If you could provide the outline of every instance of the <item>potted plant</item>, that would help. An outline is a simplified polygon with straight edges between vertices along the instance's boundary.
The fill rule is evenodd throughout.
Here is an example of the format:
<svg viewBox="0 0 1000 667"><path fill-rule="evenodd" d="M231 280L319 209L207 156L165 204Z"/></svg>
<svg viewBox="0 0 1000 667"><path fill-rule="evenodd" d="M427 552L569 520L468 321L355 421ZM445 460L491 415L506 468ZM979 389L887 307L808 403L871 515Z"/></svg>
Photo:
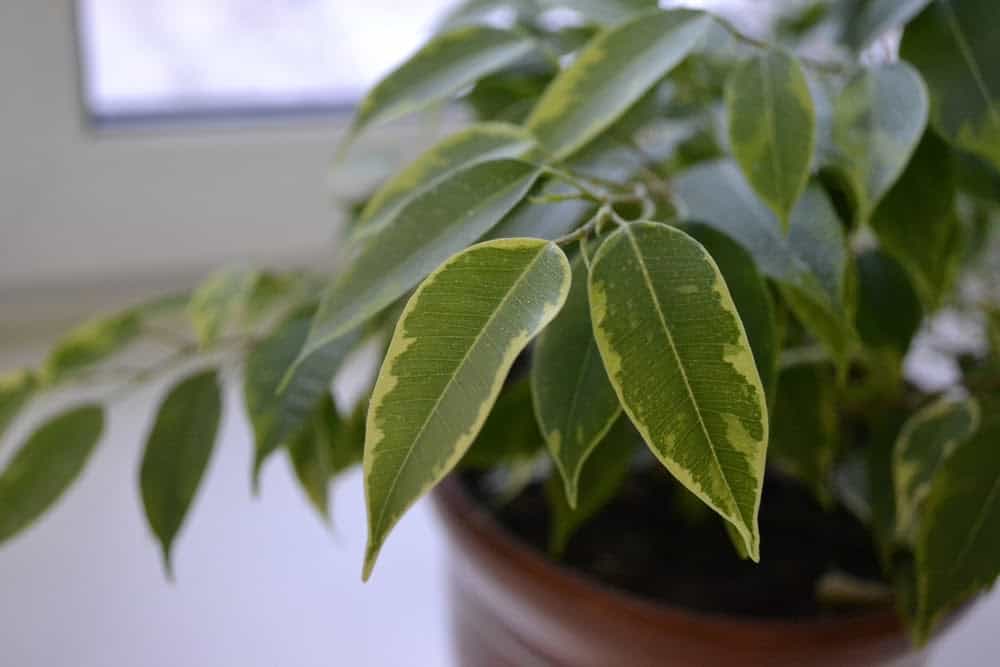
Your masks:
<svg viewBox="0 0 1000 667"><path fill-rule="evenodd" d="M996 413L1000 344L985 249L1000 199L1000 53L992 36L1000 27L1000 10L989 0L816 3L771 15L772 39L753 39L719 16L637 0L606 3L472 0L455 11L429 43L377 85L360 105L345 146L382 124L460 96L474 118L393 175L354 208L337 275L224 268L194 290L92 320L65 336L40 367L6 376L0 384L0 429L33 398L71 383L92 391L179 373L158 409L138 474L142 501L169 574L171 550L211 454L222 404L220 369L239 368L255 446L254 480L272 453L286 452L309 499L325 515L330 479L353 464L363 464L369 531L363 575L367 579L395 522L432 489L454 547L453 596L460 658L468 664L871 664L920 659L924 643L1000 573L1000 414ZM0 471L0 541L28 527L79 476L102 433L101 402L73 405L36 428ZM913 349L944 311L981 334L983 344L949 352L958 372L931 390L914 375ZM349 354L363 344L383 346L379 374L357 406L336 406L329 385ZM139 368L120 365L139 344Z"/></svg>

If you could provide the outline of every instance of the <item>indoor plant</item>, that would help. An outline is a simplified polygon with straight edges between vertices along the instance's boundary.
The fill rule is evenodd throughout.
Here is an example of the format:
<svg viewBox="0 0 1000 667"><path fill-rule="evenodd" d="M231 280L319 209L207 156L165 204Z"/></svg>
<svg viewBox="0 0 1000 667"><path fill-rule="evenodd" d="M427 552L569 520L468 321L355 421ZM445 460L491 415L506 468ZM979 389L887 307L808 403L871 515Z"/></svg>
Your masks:
<svg viewBox="0 0 1000 667"><path fill-rule="evenodd" d="M994 445L995 347L960 355L962 373L949 390L933 396L906 379L902 364L918 328L947 306L989 332L992 313L988 290L959 289L984 262L980 256L1000 192L1000 71L990 38L1000 19L988 0L822 3L776 19L774 40L752 40L721 19L690 10L658 10L643 1L577 2L471 2L455 13L431 43L376 87L359 110L350 136L460 94L478 118L408 165L359 206L342 247L344 267L336 278L226 268L193 292L94 320L66 336L40 369L11 375L0 386L0 424L6 424L30 397L65 383L144 379L183 362L200 368L174 385L159 408L140 469L141 498L169 569L170 551L211 452L220 411L218 364L238 360L255 437L257 471L270 454L285 448L309 497L323 511L330 477L363 458L370 529L365 576L400 514L458 466L468 472L450 483L451 505L476 497L524 540L537 543L542 493L550 501L549 548L574 568L651 598L747 615L817 616L832 604L884 603L888 590L919 643L949 611L991 583L1000 570L1000 453ZM72 407L38 428L0 472L0 540L17 533L51 505L81 471L103 428L99 404ZM346 355L364 341L382 336L388 344L378 379L361 405L341 415L327 388ZM752 590L726 595L729 569L705 576L707 544L762 565L729 563L724 567L796 593L778 604ZM661 567L666 558L698 587L691 593L677 580L656 583L627 550L637 534ZM120 365L126 347L148 338L168 341L176 350L136 371ZM772 533L802 572L766 570ZM905 23L899 59L874 38ZM196 337L177 341L176 310L188 314ZM795 551L802 538L821 545L818 554ZM673 554L688 550L704 562L682 562ZM576 10L570 17L548 11L555 4Z"/></svg>

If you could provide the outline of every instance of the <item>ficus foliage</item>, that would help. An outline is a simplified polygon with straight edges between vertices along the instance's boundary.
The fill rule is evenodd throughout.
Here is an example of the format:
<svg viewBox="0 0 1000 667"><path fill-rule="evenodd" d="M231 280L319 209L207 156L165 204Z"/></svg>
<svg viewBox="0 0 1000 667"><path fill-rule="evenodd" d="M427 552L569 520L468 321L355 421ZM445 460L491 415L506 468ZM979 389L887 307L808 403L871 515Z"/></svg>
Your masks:
<svg viewBox="0 0 1000 667"><path fill-rule="evenodd" d="M688 9L661 9L649 1L470 0L453 12L426 46L382 81L363 102L340 154L340 169L350 170L352 146L395 119L458 99L469 121L401 169L359 205L341 243L344 262L332 276L225 268L194 291L91 321L68 334L39 368L0 379L0 433L33 398L55 387L114 379L122 349L146 339L169 343L174 351L125 379L135 383L182 364L192 373L171 385L152 423L139 477L146 514L169 567L171 551L209 460L223 407L219 368L239 367L255 446L253 480L272 454L285 450L309 500L326 516L329 480L351 465L362 463L369 522L366 579L392 527L411 505L457 467L549 470L546 492L553 505L553 552L562 551L575 529L613 497L634 465L661 465L729 529L737 552L756 561L762 556L757 516L766 473L798 479L827 507L842 504L866 522L918 641L947 613L1000 575L1000 349L985 343L955 360L960 371L945 389L925 391L907 375L915 338L946 311L984 329L983 341L1000 341L991 290L964 288L991 258L984 252L1000 202L1000 9L993 0L843 1L810 3L799 13L778 13L767 39L749 38L720 17ZM0 541L15 535L55 502L82 470L104 427L103 408L90 402L62 412L37 428L0 472ZM357 407L335 405L329 385L352 351L375 338L385 352L376 381ZM507 377L518 359L531 362L527 375ZM551 20L552 8L569 9L572 22ZM898 56L884 34L903 36ZM640 441L653 456L635 456Z"/></svg>

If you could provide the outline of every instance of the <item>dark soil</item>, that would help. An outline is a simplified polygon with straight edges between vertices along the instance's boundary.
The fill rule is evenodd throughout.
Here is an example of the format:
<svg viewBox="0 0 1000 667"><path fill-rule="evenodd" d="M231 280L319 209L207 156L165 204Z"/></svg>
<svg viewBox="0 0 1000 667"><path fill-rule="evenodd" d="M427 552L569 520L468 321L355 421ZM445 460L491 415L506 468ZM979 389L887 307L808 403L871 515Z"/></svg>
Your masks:
<svg viewBox="0 0 1000 667"><path fill-rule="evenodd" d="M877 559L868 530L843 509L824 510L803 487L770 473L765 484L760 514L761 558L759 565L738 558L721 521L709 515L697 521L678 511L677 484L662 469L652 468L634 472L617 498L576 533L559 563L604 583L650 599L705 612L764 617L804 618L841 611L822 604L816 597L816 585L821 575L833 569L869 580L882 580ZM542 485L535 483L509 503L492 511L498 521L519 539L544 553L548 540L549 512ZM483 504L492 504L479 477L468 473L464 478L468 488Z"/></svg>

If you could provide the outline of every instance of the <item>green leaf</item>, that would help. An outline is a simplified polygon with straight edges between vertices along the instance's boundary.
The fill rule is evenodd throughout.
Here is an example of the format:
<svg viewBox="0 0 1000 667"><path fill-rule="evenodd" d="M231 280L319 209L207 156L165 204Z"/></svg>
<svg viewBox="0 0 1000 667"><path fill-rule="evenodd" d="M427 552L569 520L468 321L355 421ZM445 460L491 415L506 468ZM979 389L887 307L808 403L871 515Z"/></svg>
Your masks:
<svg viewBox="0 0 1000 667"><path fill-rule="evenodd" d="M857 258L858 276L858 303L856 321L862 343L873 348L889 348L901 360L909 350L910 344L923 319L923 312L921 303L904 269L890 256L878 249L871 249L861 253Z"/></svg>
<svg viewBox="0 0 1000 667"><path fill-rule="evenodd" d="M581 254L573 263L573 281L565 305L558 315L539 337L534 349L531 380L535 414L553 460L565 484L565 491L570 507L576 507L578 483L586 460L618 418L622 409L617 396L607 377L593 333L587 290L588 270Z"/></svg>
<svg viewBox="0 0 1000 667"><path fill-rule="evenodd" d="M545 153L557 158L565 158L594 138L623 114L687 55L706 31L712 20L707 14L687 10L657 11L639 15L596 36L579 54L570 66L559 74L549 87L526 122L527 127L539 141Z"/></svg>
<svg viewBox="0 0 1000 667"><path fill-rule="evenodd" d="M1000 488L1000 421L995 417L998 413L984 405L982 425L976 435L960 446L944 463L932 483L920 525L916 546L918 589L918 614L916 632L919 639L926 639L932 627L950 609L994 582L1000 570Z"/></svg>
<svg viewBox="0 0 1000 667"><path fill-rule="evenodd" d="M956 214L956 187L953 155L947 144L932 132L927 132L899 180L875 210L870 222L883 247L899 261L911 275L923 303L931 310L936 306L957 277L963 244L961 224Z"/></svg>
<svg viewBox="0 0 1000 667"><path fill-rule="evenodd" d="M347 355L358 341L359 337L355 332L337 339L317 349L291 371L286 382L282 385L283 380L304 345L310 326L312 309L306 309L293 315L253 348L247 358L244 376L244 401L254 433L253 485L257 488L262 465L273 452L297 438L305 428L325 397L329 395L333 377Z"/></svg>
<svg viewBox="0 0 1000 667"><path fill-rule="evenodd" d="M1000 69L996 66L1000 58L1000 44L996 42L997 10L995 0L935 0L908 27L904 34L901 47L902 56L913 63L924 77L931 96L931 124L955 145L983 157L1000 170Z"/></svg>
<svg viewBox="0 0 1000 667"><path fill-rule="evenodd" d="M341 420L331 397L327 393L317 408L310 416L304 427L288 442L287 449L292 467L300 486L313 506L325 521L329 521L329 484L334 472L331 457L335 448L332 435L342 428Z"/></svg>
<svg viewBox="0 0 1000 667"><path fill-rule="evenodd" d="M818 186L809 186L793 211L788 235L783 235L778 219L752 192L734 164L727 160L701 164L685 172L674 181L674 190L688 210L687 219L705 223L722 232L741 245L751 254L761 273L779 283L785 300L797 316L820 340L839 364L844 364L853 344L855 336L845 303L847 254L846 242L841 224L828 198Z"/></svg>
<svg viewBox="0 0 1000 667"><path fill-rule="evenodd" d="M222 397L216 370L207 370L191 376L174 385L160 405L151 431L148 437L140 469L140 488L147 519L152 531L161 544L165 567L168 577L173 577L171 554L172 544L182 525L213 451L221 412Z"/></svg>
<svg viewBox="0 0 1000 667"><path fill-rule="evenodd" d="M976 399L959 399L952 397L944 397L928 405L910 417L903 426L893 450L893 469L896 516L896 535L902 541L912 543L919 525L919 519L924 513L924 506L938 472L952 454L977 431L980 420L980 409Z"/></svg>
<svg viewBox="0 0 1000 667"><path fill-rule="evenodd" d="M589 288L595 337L610 379L625 410L657 458L686 487L737 528L752 559L759 559L758 513L768 435L766 401L748 341L725 281L710 256L698 243L679 230L656 223L632 223L614 232L601 246L593 260Z"/></svg>
<svg viewBox="0 0 1000 667"><path fill-rule="evenodd" d="M928 101L926 88L916 71L906 63L900 62L861 71L848 82L834 104L833 142L837 152L836 166L850 184L858 212L858 221L865 222L882 197L899 177L922 136L927 123Z"/></svg>
<svg viewBox="0 0 1000 667"><path fill-rule="evenodd" d="M818 364L798 364L783 368L778 381L777 398L771 419L771 436L769 446L769 460L786 473L799 479L811 489L822 504L829 506L831 502L831 473L840 438L839 431L835 374L831 366Z"/></svg>
<svg viewBox="0 0 1000 667"><path fill-rule="evenodd" d="M395 331L372 394L367 423L364 462L369 531L364 570L366 580L389 531L410 506L445 476L459 461L475 439L499 394L505 378L517 355L561 308L570 286L570 266L562 252L552 243L527 238L483 242L450 258L421 284L409 301Z"/></svg>
<svg viewBox="0 0 1000 667"><path fill-rule="evenodd" d="M588 21L600 25L614 25L637 14L656 9L658 4L657 0L542 0L542 4L547 6L564 7L575 11Z"/></svg>
<svg viewBox="0 0 1000 667"><path fill-rule="evenodd" d="M391 178L372 196L363 210L354 229L355 238L368 236L391 222L406 204L442 178L458 170L486 160L517 157L526 153L535 143L529 133L520 127L503 123L483 123L471 126L441 141Z"/></svg>
<svg viewBox="0 0 1000 667"><path fill-rule="evenodd" d="M65 379L74 373L98 363L120 351L139 336L141 328L141 318L137 310L128 310L106 317L97 317L73 329L55 345L44 363L41 373L42 384L53 385Z"/></svg>
<svg viewBox="0 0 1000 667"><path fill-rule="evenodd" d="M102 433L104 420L102 407L87 403L64 412L39 427L16 453L0 475L0 544L28 527L55 503L80 475L91 455Z"/></svg>
<svg viewBox="0 0 1000 667"><path fill-rule="evenodd" d="M482 26L465 26L440 35L432 39L409 59L379 82L361 102L348 136L348 141L359 134L366 127L387 122L426 108L436 102L448 99L482 77L512 65L532 53L536 47L534 40L528 35L518 32Z"/></svg>
<svg viewBox="0 0 1000 667"><path fill-rule="evenodd" d="M778 216L787 231L791 211L807 184L815 142L815 113L808 82L802 69L795 57L779 49L769 49L733 70L726 86L725 96L730 142L734 156L751 186Z"/></svg>
<svg viewBox="0 0 1000 667"><path fill-rule="evenodd" d="M530 198L521 202L489 232L488 238L517 238L528 237L554 240L570 232L581 223L595 207L591 202L580 200L569 200L547 203L535 203ZM560 196L575 193L575 188L557 180L548 180L538 191L537 197Z"/></svg>
<svg viewBox="0 0 1000 667"><path fill-rule="evenodd" d="M202 347L208 347L217 341L229 323L240 320L245 316L247 305L253 293L258 277L257 272L246 268L223 268L206 278L192 295L188 310L197 337Z"/></svg>
<svg viewBox="0 0 1000 667"><path fill-rule="evenodd" d="M458 171L437 183L406 204L392 222L370 237L350 266L327 288L300 358L304 358L327 343L349 332L417 285L427 274L447 258L479 239L495 225L527 194L540 172L539 168L524 162L504 159L479 163Z"/></svg>
<svg viewBox="0 0 1000 667"><path fill-rule="evenodd" d="M558 475L551 475L544 486L551 513L549 544L549 550L555 556L561 556L576 530L594 516L614 498L627 478L634 454L641 440L629 420L623 418L617 420L610 431L597 445L584 465L579 479L578 498L574 508L569 504L564 485Z"/></svg>
<svg viewBox="0 0 1000 667"><path fill-rule="evenodd" d="M744 248L719 231L702 224L686 225L684 230L706 249L716 263L729 289L750 343L756 365L769 405L773 405L775 394L779 341L774 303L770 293L752 258Z"/></svg>
<svg viewBox="0 0 1000 667"><path fill-rule="evenodd" d="M533 460L544 447L544 439L540 433L534 413L530 380L526 377L505 386L475 440L461 460L462 467L480 470L487 470L522 460Z"/></svg>
<svg viewBox="0 0 1000 667"><path fill-rule="evenodd" d="M928 4L930 0L864 0L861 8L850 16L845 27L845 42L854 50L861 51L887 32L906 23L915 16Z"/></svg>
<svg viewBox="0 0 1000 667"><path fill-rule="evenodd" d="M0 444L7 428L37 391L38 382L34 374L26 369L0 376Z"/></svg>

